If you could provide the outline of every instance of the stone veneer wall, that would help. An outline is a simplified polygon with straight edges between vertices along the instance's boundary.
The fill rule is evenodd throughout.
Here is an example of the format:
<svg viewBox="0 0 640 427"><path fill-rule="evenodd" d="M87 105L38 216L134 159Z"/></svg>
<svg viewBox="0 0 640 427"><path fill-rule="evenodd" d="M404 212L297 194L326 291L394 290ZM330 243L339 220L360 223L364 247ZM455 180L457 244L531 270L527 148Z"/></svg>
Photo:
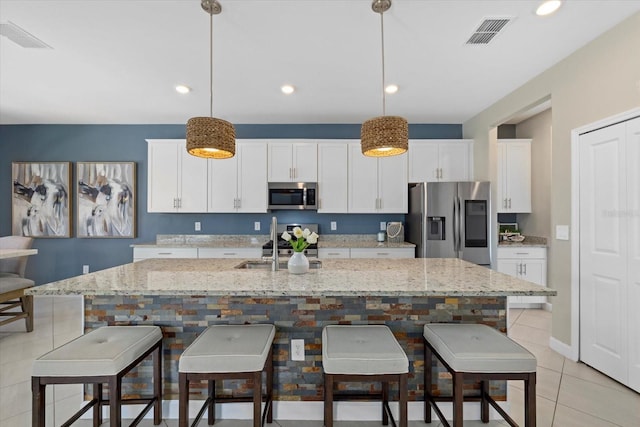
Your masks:
<svg viewBox="0 0 640 427"><path fill-rule="evenodd" d="M277 329L274 345L274 400L309 401L323 401L322 351L321 332L323 326L330 324L385 324L390 327L409 358L409 400L423 400L422 372L424 366L422 332L424 323L446 322L463 323L484 323L506 333L506 297L263 297L155 296L85 296L85 329L89 330L105 325L131 325L153 324L161 327L164 335L163 347L164 399L178 400L178 361L182 352L208 325L225 324L274 323ZM131 398L151 391L151 364L146 363L126 377L123 383L124 393ZM289 344L292 338L305 339L306 361L290 361ZM218 384L218 393L240 395L249 394L249 384L225 380L224 389ZM450 393L451 387L448 373L440 366L438 370L438 387L443 394ZM491 393L498 399L504 399L506 394L505 382L492 382ZM193 384L190 394L192 399L204 399L206 385ZM364 384L362 390L379 390L379 384ZM358 385L338 384L342 390L355 390ZM477 385L469 384L466 389L473 390Z"/></svg>

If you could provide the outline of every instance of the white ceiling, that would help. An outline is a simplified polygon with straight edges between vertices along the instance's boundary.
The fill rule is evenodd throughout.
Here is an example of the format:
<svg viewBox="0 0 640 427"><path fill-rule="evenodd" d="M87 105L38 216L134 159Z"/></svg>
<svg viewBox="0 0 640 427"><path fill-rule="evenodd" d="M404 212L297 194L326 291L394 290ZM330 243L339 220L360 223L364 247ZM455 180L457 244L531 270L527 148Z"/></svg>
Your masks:
<svg viewBox="0 0 640 427"><path fill-rule="evenodd" d="M26 49L0 36L0 124L183 124L189 117L209 115L209 17L200 7L200 0L0 0L0 23L11 21L54 48ZM404 116L412 123L462 123L640 9L640 0L567 0L556 14L542 19L533 13L540 1L420 0L394 0L391 9L384 14L387 82L399 84L400 92L387 98L387 114ZM356 123L381 114L380 17L370 8L371 0L221 0L223 13L214 17L214 115L236 123ZM511 17L515 19L487 46L469 46L464 44L483 19L490 17ZM284 96L278 88L286 82L299 88L294 95ZM189 95L178 95L173 87L180 82L194 88Z"/></svg>

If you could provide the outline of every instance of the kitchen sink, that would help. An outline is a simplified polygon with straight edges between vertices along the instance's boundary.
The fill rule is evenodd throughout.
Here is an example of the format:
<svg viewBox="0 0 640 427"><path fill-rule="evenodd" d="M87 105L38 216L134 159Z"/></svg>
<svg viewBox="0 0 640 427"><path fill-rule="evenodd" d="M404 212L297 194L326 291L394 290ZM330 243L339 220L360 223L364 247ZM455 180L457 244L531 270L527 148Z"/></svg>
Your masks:
<svg viewBox="0 0 640 427"><path fill-rule="evenodd" d="M247 270L252 269L271 269L272 265L272 261L254 260L249 260L241 262L233 268L239 269L243 269ZM309 265L310 269L317 269L322 267L322 262L319 260L309 260ZM287 270L287 261L279 261L279 269L283 270Z"/></svg>

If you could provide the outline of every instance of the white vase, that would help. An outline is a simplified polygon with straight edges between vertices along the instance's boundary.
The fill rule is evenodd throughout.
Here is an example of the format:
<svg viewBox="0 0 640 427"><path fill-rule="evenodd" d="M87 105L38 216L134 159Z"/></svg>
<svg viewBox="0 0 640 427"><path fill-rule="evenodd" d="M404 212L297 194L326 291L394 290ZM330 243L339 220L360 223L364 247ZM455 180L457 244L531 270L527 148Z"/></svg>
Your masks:
<svg viewBox="0 0 640 427"><path fill-rule="evenodd" d="M294 274L303 274L309 272L309 262L307 258L303 252L294 252L290 258L287 265L289 273Z"/></svg>

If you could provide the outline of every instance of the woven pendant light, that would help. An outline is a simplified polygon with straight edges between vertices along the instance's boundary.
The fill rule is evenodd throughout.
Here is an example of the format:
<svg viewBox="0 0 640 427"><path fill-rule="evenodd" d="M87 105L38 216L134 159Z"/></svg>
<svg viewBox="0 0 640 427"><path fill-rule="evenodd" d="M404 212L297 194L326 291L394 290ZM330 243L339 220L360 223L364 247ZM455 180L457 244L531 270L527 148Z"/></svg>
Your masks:
<svg viewBox="0 0 640 427"><path fill-rule="evenodd" d="M201 0L201 6L210 16L210 117L194 117L188 120L186 127L186 148L189 153L198 157L218 159L232 158L235 154L235 130L233 124L227 121L213 117L213 15L221 13L222 9L220 3L216 0Z"/></svg>
<svg viewBox="0 0 640 427"><path fill-rule="evenodd" d="M361 148L362 152L365 156L378 157L398 155L407 151L408 147L408 123L406 119L396 116L386 116L385 73L384 46L384 30L383 15L391 6L391 0L373 0L372 5L373 11L380 14L381 19L382 59L382 116L373 118L364 122L361 128Z"/></svg>

